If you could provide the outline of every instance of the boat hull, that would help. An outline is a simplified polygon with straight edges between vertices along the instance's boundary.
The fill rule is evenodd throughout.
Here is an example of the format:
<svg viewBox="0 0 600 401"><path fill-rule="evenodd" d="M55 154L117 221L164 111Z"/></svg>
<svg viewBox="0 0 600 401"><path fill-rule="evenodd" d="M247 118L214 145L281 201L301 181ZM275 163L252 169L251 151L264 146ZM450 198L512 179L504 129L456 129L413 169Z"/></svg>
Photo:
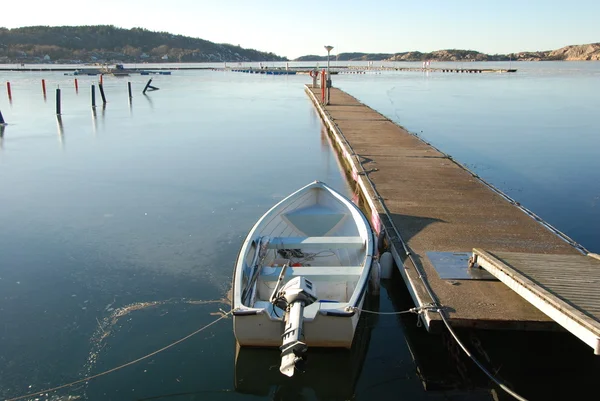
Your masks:
<svg viewBox="0 0 600 401"><path fill-rule="evenodd" d="M235 338L239 346L258 347L281 347L284 329L285 306L272 300L284 284L297 277L303 277L315 293L315 299L303 308L299 341L310 347L341 348L351 348L365 298L372 269L375 238L368 221L357 206L348 199L323 183L317 181L302 188L281 201L264 214L250 231L240 250L237 260L233 280L233 322Z"/></svg>

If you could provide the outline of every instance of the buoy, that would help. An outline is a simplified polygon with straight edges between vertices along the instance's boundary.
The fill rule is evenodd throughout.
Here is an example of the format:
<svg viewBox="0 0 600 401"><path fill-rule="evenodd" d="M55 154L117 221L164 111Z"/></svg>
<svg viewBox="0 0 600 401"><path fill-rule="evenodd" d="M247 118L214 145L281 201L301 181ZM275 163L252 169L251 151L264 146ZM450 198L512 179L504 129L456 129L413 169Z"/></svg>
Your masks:
<svg viewBox="0 0 600 401"><path fill-rule="evenodd" d="M393 273L393 269L394 261L391 253L389 252L384 252L380 257L379 261L381 274L381 278L384 279L391 279Z"/></svg>
<svg viewBox="0 0 600 401"><path fill-rule="evenodd" d="M369 290L372 295L377 296L380 294L380 265L377 260L373 260L372 266L371 267L371 271L369 279Z"/></svg>

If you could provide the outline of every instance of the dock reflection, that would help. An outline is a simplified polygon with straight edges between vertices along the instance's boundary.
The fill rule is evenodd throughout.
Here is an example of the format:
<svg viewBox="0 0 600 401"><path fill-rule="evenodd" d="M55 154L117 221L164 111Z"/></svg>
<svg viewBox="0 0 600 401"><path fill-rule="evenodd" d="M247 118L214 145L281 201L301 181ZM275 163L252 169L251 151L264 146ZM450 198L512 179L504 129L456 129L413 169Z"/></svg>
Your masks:
<svg viewBox="0 0 600 401"><path fill-rule="evenodd" d="M457 335L469 350L497 379L527 399L585 399L585 394L590 394L594 391L596 380L600 372L600 359L591 352L586 345L566 332L544 331L505 331L462 328L455 328ZM398 320L403 329L404 337L413 359L418 376L426 392L438 392L459 391L460 397L475 397L474 399L514 400L514 398L491 382L460 348L447 331L437 334L428 332L415 324L415 315L398 315ZM398 273L394 279L384 284L395 310L404 310L413 305ZM560 388L553 387L552 382L561 383Z"/></svg>
<svg viewBox="0 0 600 401"><path fill-rule="evenodd" d="M351 349L310 348L304 372L296 372L294 376L290 378L279 372L280 358L280 350L275 348L261 348L241 347L236 343L235 368L235 390L239 393L261 396L269 396L269 399L290 401L310 399L327 400L346 400L354 398L355 389L368 351L372 328L376 325L377 315L362 314L357 328L353 345ZM372 302L367 306L372 310L378 307Z"/></svg>

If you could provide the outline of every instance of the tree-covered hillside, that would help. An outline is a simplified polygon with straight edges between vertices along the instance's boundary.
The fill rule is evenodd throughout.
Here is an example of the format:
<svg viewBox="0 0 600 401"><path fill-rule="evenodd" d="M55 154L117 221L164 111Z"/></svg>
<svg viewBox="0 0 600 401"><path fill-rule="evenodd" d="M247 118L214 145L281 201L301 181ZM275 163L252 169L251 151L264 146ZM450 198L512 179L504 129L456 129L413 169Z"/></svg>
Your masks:
<svg viewBox="0 0 600 401"><path fill-rule="evenodd" d="M227 44L217 44L206 40L161 32L153 32L142 28L124 29L108 25L98 26L64 26L60 27L36 26L11 29L0 28L0 62L145 62L217 62L266 61L285 61L285 58L269 53Z"/></svg>

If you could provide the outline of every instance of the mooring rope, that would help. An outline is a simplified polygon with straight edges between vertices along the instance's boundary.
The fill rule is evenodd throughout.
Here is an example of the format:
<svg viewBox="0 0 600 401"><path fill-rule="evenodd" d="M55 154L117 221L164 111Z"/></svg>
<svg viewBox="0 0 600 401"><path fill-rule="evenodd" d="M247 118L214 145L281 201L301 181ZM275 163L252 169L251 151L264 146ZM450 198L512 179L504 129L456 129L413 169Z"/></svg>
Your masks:
<svg viewBox="0 0 600 401"><path fill-rule="evenodd" d="M420 307L414 307L407 310L402 311L388 312L384 312L374 311L362 309L355 307L353 309L362 313L367 313L381 315L397 315L406 314L410 313L419 314L426 310L437 311L437 307L430 305L424 305Z"/></svg>
<svg viewBox="0 0 600 401"><path fill-rule="evenodd" d="M195 331L180 339L162 348L152 352L144 356L116 367L94 375L56 387L38 391L28 394L4 400L6 401L14 401L42 394L56 391L65 388L100 377L119 370L132 365L164 351L190 338L215 324L233 313L232 310L228 312L224 312L219 318Z"/></svg>

